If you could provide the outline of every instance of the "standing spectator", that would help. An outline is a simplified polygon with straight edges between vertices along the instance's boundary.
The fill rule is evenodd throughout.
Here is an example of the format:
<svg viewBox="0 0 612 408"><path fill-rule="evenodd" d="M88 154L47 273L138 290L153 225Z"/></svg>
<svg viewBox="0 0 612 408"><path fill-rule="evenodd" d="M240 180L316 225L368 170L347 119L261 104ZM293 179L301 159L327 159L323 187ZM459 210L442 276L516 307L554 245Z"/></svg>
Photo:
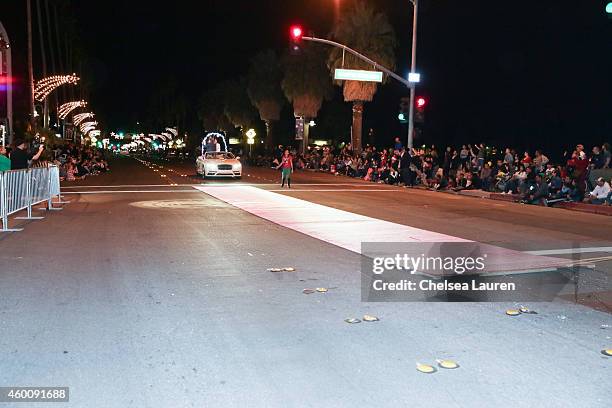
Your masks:
<svg viewBox="0 0 612 408"><path fill-rule="evenodd" d="M612 156L610 150L610 144L605 142L602 146L603 165L602 169L603 168L607 169L612 167Z"/></svg>
<svg viewBox="0 0 612 408"><path fill-rule="evenodd" d="M27 143L23 140L17 140L15 143L16 147L11 153L10 157L12 170L27 169L30 160L34 161L39 159L43 152L44 148L43 144L40 145L37 154L31 154L27 152Z"/></svg>
<svg viewBox="0 0 612 408"><path fill-rule="evenodd" d="M7 152L5 146L0 146L0 171L6 171L11 169L11 161L7 156Z"/></svg>
<svg viewBox="0 0 612 408"><path fill-rule="evenodd" d="M591 157L590 161L590 165L592 169L600 169L604 168L605 162L604 156L601 151L599 146L594 146L592 150L593 155Z"/></svg>
<svg viewBox="0 0 612 408"><path fill-rule="evenodd" d="M536 150L535 153L535 157L533 161L534 166L536 167L536 171L539 172L545 171L544 170L549 161L548 157L543 154L540 150Z"/></svg>
<svg viewBox="0 0 612 408"><path fill-rule="evenodd" d="M394 146L394 150L402 151L403 145L401 141L400 137L396 137L395 139Z"/></svg>
<svg viewBox="0 0 612 408"><path fill-rule="evenodd" d="M468 162L469 158L470 151L466 145L462 145L462 147L459 154L461 163L462 167L463 166ZM471 149L471 144L470 147Z"/></svg>
<svg viewBox="0 0 612 408"><path fill-rule="evenodd" d="M504 159L504 163L509 164L507 165L512 165L514 161L514 157L512 153L510 148L506 148L505 151Z"/></svg>
<svg viewBox="0 0 612 408"><path fill-rule="evenodd" d="M533 160L528 151L526 151L525 150L524 155L521 161L521 164L525 165L525 167L527 167L531 165L533 161Z"/></svg>

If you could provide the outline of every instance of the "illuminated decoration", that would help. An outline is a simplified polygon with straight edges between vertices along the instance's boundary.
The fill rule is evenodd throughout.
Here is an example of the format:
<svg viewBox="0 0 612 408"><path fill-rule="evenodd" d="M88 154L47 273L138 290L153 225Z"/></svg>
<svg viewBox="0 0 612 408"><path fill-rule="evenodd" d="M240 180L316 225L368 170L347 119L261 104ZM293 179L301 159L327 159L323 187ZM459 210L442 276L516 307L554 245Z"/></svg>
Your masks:
<svg viewBox="0 0 612 408"><path fill-rule="evenodd" d="M176 128L172 128L168 127L164 129L168 132L170 132L175 138L178 134L178 132Z"/></svg>
<svg viewBox="0 0 612 408"><path fill-rule="evenodd" d="M81 130L82 133L86 134L91 131L96 129L96 127L92 125L88 126L82 129Z"/></svg>
<svg viewBox="0 0 612 408"><path fill-rule="evenodd" d="M149 143L151 143L154 141L150 138L148 137L144 137L146 138L142 138Z"/></svg>
<svg viewBox="0 0 612 408"><path fill-rule="evenodd" d="M96 129L97 130L92 130L88 132L88 135L91 137L99 137L101 135L101 131Z"/></svg>
<svg viewBox="0 0 612 408"><path fill-rule="evenodd" d="M89 122L84 122L79 125L79 128L82 133L86 133L87 132L86 129L95 129L98 124L96 121L87 121Z"/></svg>
<svg viewBox="0 0 612 408"><path fill-rule="evenodd" d="M60 86L66 84L75 84L81 79L74 74L70 75L59 75L48 77L36 82L34 90L34 96L35 100L41 102L52 92Z"/></svg>
<svg viewBox="0 0 612 408"><path fill-rule="evenodd" d="M162 135L166 137L168 139L172 139L174 135L172 133L166 132L162 132Z"/></svg>
<svg viewBox="0 0 612 408"><path fill-rule="evenodd" d="M205 147L209 139L213 137L217 139L217 142L220 143L221 147L221 151L227 151L227 145L224 134L216 132L211 132L206 135L202 141L201 149L202 155L204 155Z"/></svg>
<svg viewBox="0 0 612 408"><path fill-rule="evenodd" d="M73 124L77 126L81 124L85 119L93 118L94 117L94 113L88 112L90 113L81 113L73 116Z"/></svg>
<svg viewBox="0 0 612 408"><path fill-rule="evenodd" d="M80 101L74 101L65 103L61 105L58 111L58 115L59 119L64 119L74 110L78 108L87 106L87 102L82 100Z"/></svg>

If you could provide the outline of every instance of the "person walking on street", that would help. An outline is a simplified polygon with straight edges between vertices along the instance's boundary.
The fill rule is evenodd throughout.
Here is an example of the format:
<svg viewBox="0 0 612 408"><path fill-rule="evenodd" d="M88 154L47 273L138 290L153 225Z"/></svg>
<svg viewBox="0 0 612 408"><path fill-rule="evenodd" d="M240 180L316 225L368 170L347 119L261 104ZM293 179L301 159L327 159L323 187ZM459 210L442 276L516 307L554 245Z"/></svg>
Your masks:
<svg viewBox="0 0 612 408"><path fill-rule="evenodd" d="M291 188L291 174L294 168L293 165L293 160L291 155L288 149L286 149L281 157L281 161L277 168L282 170L282 181L281 188L283 188L285 184L285 181L287 181L288 188Z"/></svg>

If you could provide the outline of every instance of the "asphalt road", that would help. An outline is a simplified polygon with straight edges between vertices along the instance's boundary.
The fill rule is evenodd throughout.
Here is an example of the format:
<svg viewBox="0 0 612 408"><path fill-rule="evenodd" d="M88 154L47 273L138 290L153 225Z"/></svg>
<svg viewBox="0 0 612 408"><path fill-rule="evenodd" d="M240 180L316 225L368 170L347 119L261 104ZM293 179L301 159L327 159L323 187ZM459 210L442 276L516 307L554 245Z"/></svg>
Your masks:
<svg viewBox="0 0 612 408"><path fill-rule="evenodd" d="M114 161L111 173L63 186L70 204L40 221L21 222L25 231L0 236L0 386L70 386L70 402L61 406L82 407L382 407L411 406L454 407L609 407L611 399L612 358L601 355L599 350L612 347L612 319L605 296L580 305L567 300L529 304L539 314L508 317L503 312L515 303L361 302L361 255L274 223L194 189L192 185L247 185L385 221L521 251L611 247L612 219L602 216L378 185L330 175L306 172L294 175L293 189L280 191L275 170L247 169L241 181L203 181L195 177L190 163L142 162L127 158ZM434 363L438 357L456 360L461 368L426 375L415 370L415 362ZM380 317L379 323L345 324L346 317L360 317L367 313ZM605 258L605 251L554 255L570 258ZM301 294L306 287L330 287L328 293ZM267 268L293 266L296 273L271 273ZM594 261L599 272L610 273L609 260Z"/></svg>

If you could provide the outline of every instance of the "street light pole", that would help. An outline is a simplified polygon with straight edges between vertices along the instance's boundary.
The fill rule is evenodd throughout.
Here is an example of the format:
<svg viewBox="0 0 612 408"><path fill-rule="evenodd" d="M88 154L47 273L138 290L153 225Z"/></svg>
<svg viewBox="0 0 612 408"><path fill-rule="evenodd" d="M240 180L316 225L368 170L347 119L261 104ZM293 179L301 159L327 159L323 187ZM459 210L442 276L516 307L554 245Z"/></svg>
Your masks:
<svg viewBox="0 0 612 408"><path fill-rule="evenodd" d="M411 66L411 73L416 73L416 58L417 36L417 28L418 6L418 0L410 0L413 5L413 31L412 35ZM410 87L410 100L408 124L408 136L407 145L409 149L413 148L414 119L415 97L415 88L416 84L412 83Z"/></svg>

